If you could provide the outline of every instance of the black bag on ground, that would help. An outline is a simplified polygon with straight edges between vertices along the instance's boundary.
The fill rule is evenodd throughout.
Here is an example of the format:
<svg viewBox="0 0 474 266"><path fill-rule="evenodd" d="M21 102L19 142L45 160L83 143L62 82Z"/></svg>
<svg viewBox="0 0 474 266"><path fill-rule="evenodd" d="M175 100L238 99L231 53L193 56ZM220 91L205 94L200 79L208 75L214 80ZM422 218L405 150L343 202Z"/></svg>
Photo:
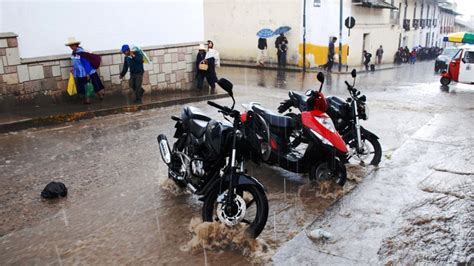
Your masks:
<svg viewBox="0 0 474 266"><path fill-rule="evenodd" d="M49 182L51 183L47 184L41 193L41 197L47 199L51 199L61 197L59 196L63 197L67 196L67 189L65 185L61 182Z"/></svg>
<svg viewBox="0 0 474 266"><path fill-rule="evenodd" d="M375 71L375 65L373 64L370 65L370 70L373 71Z"/></svg>

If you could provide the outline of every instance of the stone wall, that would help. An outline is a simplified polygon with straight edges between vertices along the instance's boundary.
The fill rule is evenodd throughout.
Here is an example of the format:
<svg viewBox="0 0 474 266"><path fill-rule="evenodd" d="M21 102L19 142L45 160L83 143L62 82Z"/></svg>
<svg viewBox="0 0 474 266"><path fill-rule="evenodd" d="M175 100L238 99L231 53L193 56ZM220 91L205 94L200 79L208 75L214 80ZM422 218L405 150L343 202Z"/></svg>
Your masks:
<svg viewBox="0 0 474 266"><path fill-rule="evenodd" d="M13 33L0 33L0 100L13 99L20 101L29 101L39 96L49 96L54 100L59 100L63 97L67 97L66 92L71 65L70 54L44 57L21 59L19 53L17 35ZM179 89L186 90L192 88L195 75L194 62L198 47L198 43L186 43L180 44L149 47L142 47L153 63L144 65L145 69L143 87L147 93L167 89ZM123 81L118 78L123 65L124 57L118 49L107 51L93 51L102 56L101 66L98 71L106 89L106 93L119 93L128 92L128 73ZM84 48L88 50L87 43Z"/></svg>

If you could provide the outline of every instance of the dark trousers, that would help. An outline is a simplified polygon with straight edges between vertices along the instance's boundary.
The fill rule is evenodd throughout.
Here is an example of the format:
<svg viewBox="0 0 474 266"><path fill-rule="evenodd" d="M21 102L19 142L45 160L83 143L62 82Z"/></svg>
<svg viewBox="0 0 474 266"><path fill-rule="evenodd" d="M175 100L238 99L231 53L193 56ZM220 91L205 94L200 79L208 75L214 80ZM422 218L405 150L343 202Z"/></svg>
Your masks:
<svg viewBox="0 0 474 266"><path fill-rule="evenodd" d="M277 53L278 61L278 66L284 66L282 67L286 66L286 52L281 52L283 53Z"/></svg>
<svg viewBox="0 0 474 266"><path fill-rule="evenodd" d="M209 85L213 90L215 89L216 75L212 73L210 73L206 71L198 71L197 76L197 87L199 90L203 90L204 79L205 77Z"/></svg>
<svg viewBox="0 0 474 266"><path fill-rule="evenodd" d="M143 77L143 73L132 73L130 74L129 87L135 92L136 100L141 100L144 90L142 87Z"/></svg>
<svg viewBox="0 0 474 266"><path fill-rule="evenodd" d="M332 71L332 68L334 63L333 56L328 55L328 58L326 66L327 67L327 71L330 72Z"/></svg>
<svg viewBox="0 0 474 266"><path fill-rule="evenodd" d="M364 63L366 70L369 70L369 65L370 61L365 60Z"/></svg>

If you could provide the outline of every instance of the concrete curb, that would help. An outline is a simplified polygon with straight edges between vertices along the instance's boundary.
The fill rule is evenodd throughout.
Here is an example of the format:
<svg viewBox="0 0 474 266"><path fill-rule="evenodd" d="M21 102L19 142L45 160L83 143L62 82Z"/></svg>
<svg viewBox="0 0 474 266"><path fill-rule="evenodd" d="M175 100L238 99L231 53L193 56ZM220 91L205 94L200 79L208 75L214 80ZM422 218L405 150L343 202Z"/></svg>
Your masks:
<svg viewBox="0 0 474 266"><path fill-rule="evenodd" d="M67 122L71 122L98 117L129 112L134 112L156 108L184 104L188 103L222 98L227 97L227 93L219 93L217 94L200 96L171 100L160 102L154 102L142 104L123 106L112 108L94 110L69 113L65 114L52 115L43 117L31 118L23 119L0 125L0 133L4 133L22 130L34 127L41 127L62 124Z"/></svg>
<svg viewBox="0 0 474 266"><path fill-rule="evenodd" d="M265 66L263 67L255 65L250 64L238 63L221 63L222 66L229 67L249 68L253 69L274 70L278 70L288 72L303 72L302 68L297 68L293 66L291 66L284 68L280 68L276 66ZM393 69L401 67L404 64L397 66L389 66L380 68L376 68L374 72L385 70ZM312 68L305 71L308 73L313 73L322 72L327 73L324 69L318 68ZM344 72L332 71L331 74L340 74L344 75L347 74L351 74L351 72ZM364 69L360 70L357 70L358 73L367 73L371 72Z"/></svg>
<svg viewBox="0 0 474 266"><path fill-rule="evenodd" d="M263 67L255 65L250 64L232 63L221 63L221 66L230 67L250 68L254 69L273 70L279 70L287 72L302 72L302 69L297 68L292 66L288 66L284 68L280 68L277 66L265 66Z"/></svg>

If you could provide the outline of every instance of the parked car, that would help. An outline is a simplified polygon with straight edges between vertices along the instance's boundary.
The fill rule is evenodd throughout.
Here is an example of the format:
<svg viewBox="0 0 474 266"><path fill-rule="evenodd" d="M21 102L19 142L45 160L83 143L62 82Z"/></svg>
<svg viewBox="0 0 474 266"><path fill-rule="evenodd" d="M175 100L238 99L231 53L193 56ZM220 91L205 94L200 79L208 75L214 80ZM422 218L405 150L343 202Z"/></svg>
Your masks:
<svg viewBox="0 0 474 266"><path fill-rule="evenodd" d="M449 63L452 58L457 52L460 49L456 47L446 47L448 48L444 48L442 53L436 58L435 63L434 71L436 72L445 71L447 70Z"/></svg>

